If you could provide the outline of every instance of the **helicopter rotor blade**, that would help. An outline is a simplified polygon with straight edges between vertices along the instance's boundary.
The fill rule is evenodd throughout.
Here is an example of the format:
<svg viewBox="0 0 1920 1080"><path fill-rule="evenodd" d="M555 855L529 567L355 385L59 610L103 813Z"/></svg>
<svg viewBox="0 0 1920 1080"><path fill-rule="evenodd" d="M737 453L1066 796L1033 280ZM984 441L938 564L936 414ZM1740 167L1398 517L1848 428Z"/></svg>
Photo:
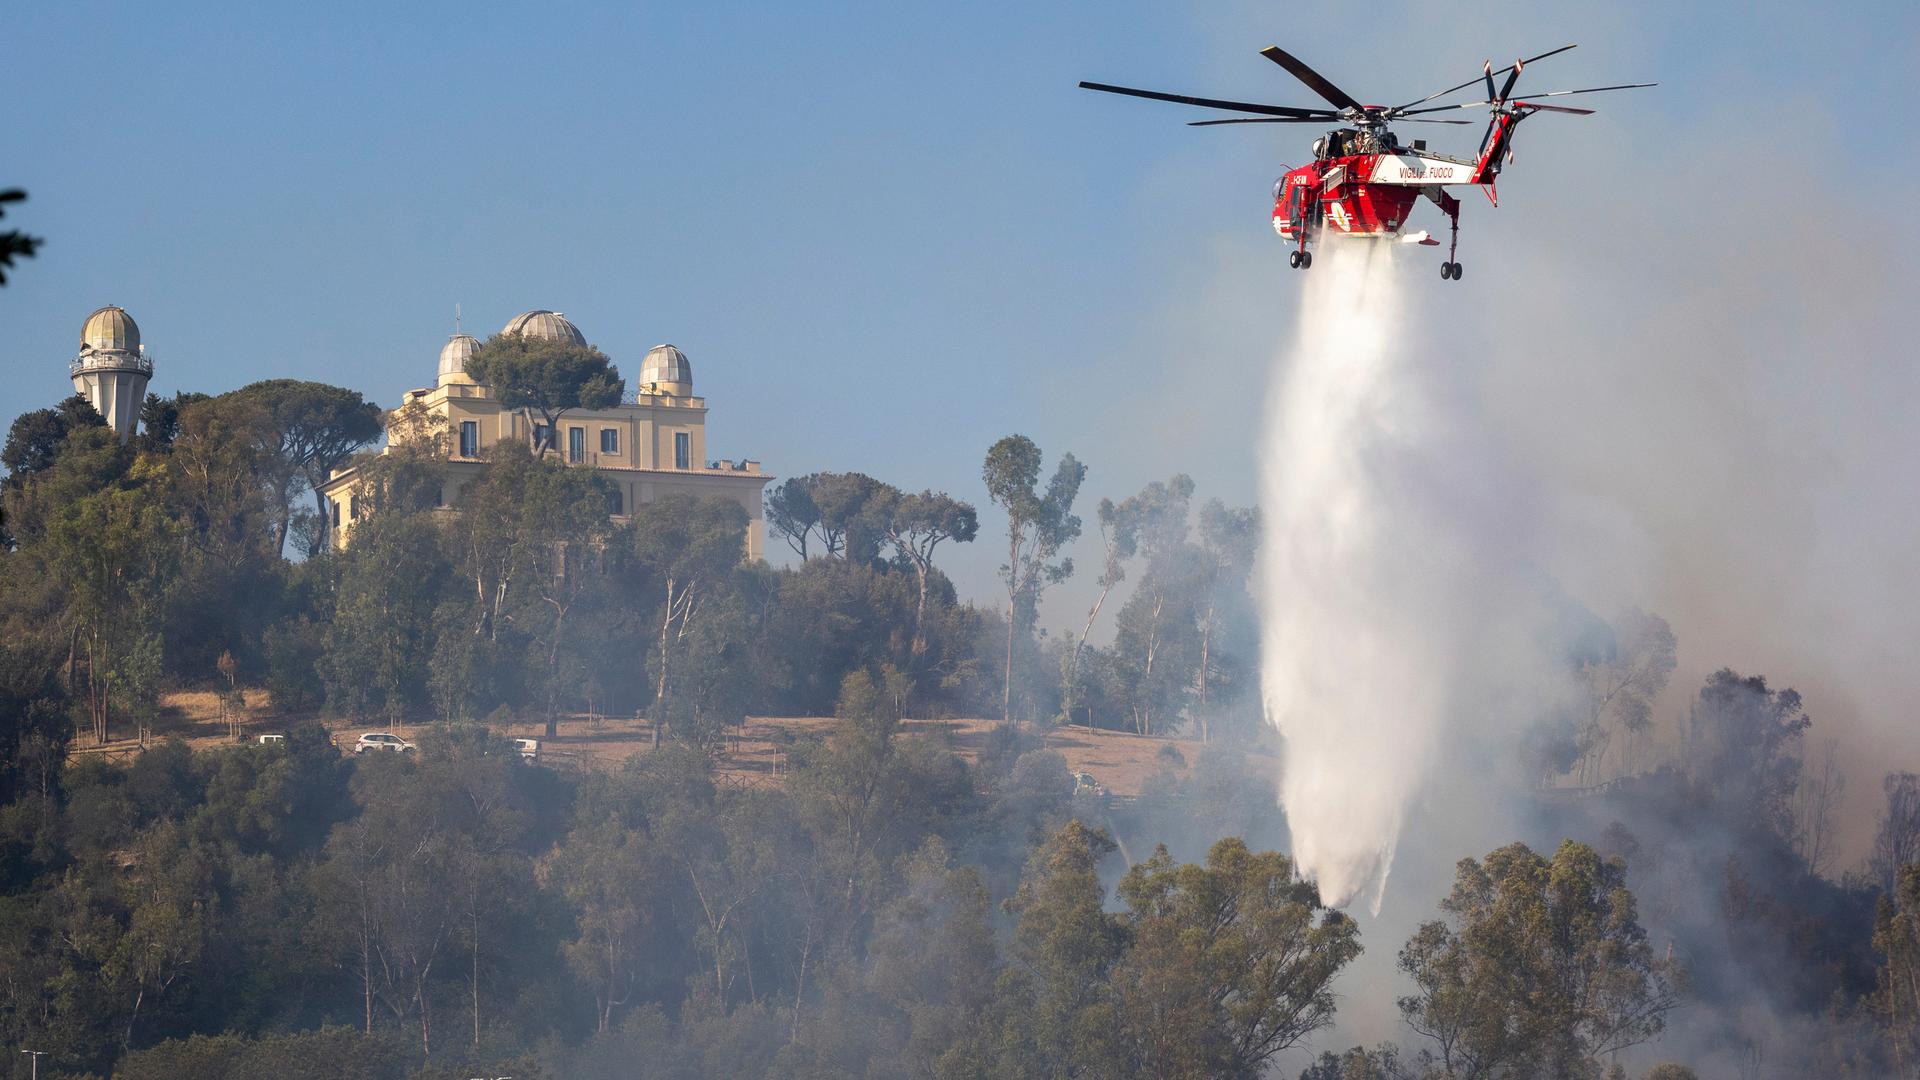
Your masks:
<svg viewBox="0 0 1920 1080"><path fill-rule="evenodd" d="M1187 126L1212 126L1236 124L1288 123L1326 123L1325 118L1261 117L1247 117L1187 122ZM1428 118L1409 118L1405 122L1413 122L1458 125L1469 125L1475 121ZM1536 106L1546 108L1558 108L1551 106Z"/></svg>
<svg viewBox="0 0 1920 1080"><path fill-rule="evenodd" d="M1514 105L1523 105L1538 110L1581 115L1594 115L1596 110L1553 105L1545 105L1527 101L1514 101Z"/></svg>
<svg viewBox="0 0 1920 1080"><path fill-rule="evenodd" d="M1270 116L1317 120L1336 119L1338 114L1326 109L1308 109L1195 97L1083 81L1078 84L1083 89L1222 110L1251 113Z"/></svg>
<svg viewBox="0 0 1920 1080"><path fill-rule="evenodd" d="M1527 99L1542 98L1656 86L1657 82L1643 84L1624 84L1592 88L1524 94ZM1468 108L1483 107L1499 104L1497 99L1458 104L1407 110L1400 115L1412 116L1425 113Z"/></svg>
<svg viewBox="0 0 1920 1080"><path fill-rule="evenodd" d="M1501 69L1501 72L1488 71L1456 86L1432 94L1386 111L1389 116L1405 112L1413 106L1423 104L1476 84L1494 75L1510 69ZM1575 48L1576 44L1569 44L1529 58L1519 61L1516 67L1534 63L1541 60ZM1489 87L1489 97L1494 97Z"/></svg>
<svg viewBox="0 0 1920 1080"><path fill-rule="evenodd" d="M1340 109L1362 110L1360 103L1303 62L1276 46L1268 46L1260 54L1282 67L1323 98Z"/></svg>
<svg viewBox="0 0 1920 1080"><path fill-rule="evenodd" d="M1188 122L1186 126L1210 126L1238 124L1289 123L1326 123L1329 118L1317 117L1246 117L1242 118L1221 119ZM1464 121L1448 121L1450 122L1465 123Z"/></svg>
<svg viewBox="0 0 1920 1080"><path fill-rule="evenodd" d="M1508 100L1524 65L1524 61L1517 61L1510 70L1510 72L1501 89L1497 94L1491 96L1494 101L1501 102Z"/></svg>

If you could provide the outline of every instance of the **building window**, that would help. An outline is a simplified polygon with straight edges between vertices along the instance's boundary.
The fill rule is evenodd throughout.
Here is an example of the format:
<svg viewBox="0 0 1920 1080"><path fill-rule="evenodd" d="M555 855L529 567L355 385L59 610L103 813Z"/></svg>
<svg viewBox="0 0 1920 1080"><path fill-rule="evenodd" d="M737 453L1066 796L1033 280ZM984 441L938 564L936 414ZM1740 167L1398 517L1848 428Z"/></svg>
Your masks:
<svg viewBox="0 0 1920 1080"><path fill-rule="evenodd" d="M339 528L341 521L341 508L339 500L330 500L331 510L331 523L333 528Z"/></svg>
<svg viewBox="0 0 1920 1080"><path fill-rule="evenodd" d="M478 445L478 425L476 421L466 420L460 422L459 439L459 455L464 458L472 458L477 457Z"/></svg>
<svg viewBox="0 0 1920 1080"><path fill-rule="evenodd" d="M579 463L585 460L585 431L583 427L574 426L569 428L568 441L568 462L573 463Z"/></svg>
<svg viewBox="0 0 1920 1080"><path fill-rule="evenodd" d="M676 432L675 437L675 468L680 469L691 469L691 445L690 434L685 432Z"/></svg>
<svg viewBox="0 0 1920 1080"><path fill-rule="evenodd" d="M624 501L623 494L620 490L616 489L612 493L612 514L618 516L624 514Z"/></svg>
<svg viewBox="0 0 1920 1080"><path fill-rule="evenodd" d="M543 423L534 423L533 428L534 445L542 454L548 449L553 448L552 435L550 426Z"/></svg>
<svg viewBox="0 0 1920 1080"><path fill-rule="evenodd" d="M603 428L600 432L600 452L606 454L617 454L619 450L619 431L615 428Z"/></svg>

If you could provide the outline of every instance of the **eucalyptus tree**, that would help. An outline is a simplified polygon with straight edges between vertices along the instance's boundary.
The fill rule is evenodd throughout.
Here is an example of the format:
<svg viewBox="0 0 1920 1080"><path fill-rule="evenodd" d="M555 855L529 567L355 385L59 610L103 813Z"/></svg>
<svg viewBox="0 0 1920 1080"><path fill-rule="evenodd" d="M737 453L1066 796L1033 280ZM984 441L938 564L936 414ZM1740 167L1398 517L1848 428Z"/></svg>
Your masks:
<svg viewBox="0 0 1920 1080"><path fill-rule="evenodd" d="M744 559L746 512L737 502L722 498L701 498L678 492L634 508L627 534L639 567L648 575L660 601L657 617L653 704L650 710L654 740L657 745L674 683L671 678L676 647L686 639L708 596L724 588L727 577Z"/></svg>
<svg viewBox="0 0 1920 1080"><path fill-rule="evenodd" d="M1186 547L1189 524L1189 503L1195 486L1191 478L1181 473L1165 481L1155 481L1117 506L1114 515L1121 551L1128 555L1138 554L1145 562L1143 577L1123 613L1122 639L1115 647L1133 646L1123 663L1135 673L1135 725L1142 734L1153 733L1156 707L1168 695L1163 687L1170 682L1164 666L1155 672L1166 633L1169 597L1183 591Z"/></svg>
<svg viewBox="0 0 1920 1080"><path fill-rule="evenodd" d="M1030 438L1015 434L999 440L988 450L981 473L991 501L1007 514L1007 562L1000 567L1000 577L1008 592L1008 607L1003 686L1003 720L1011 721L1015 638L1019 628L1031 625L1044 589L1072 575L1072 559L1059 553L1080 534L1082 520L1071 511L1087 469L1070 453L1062 455L1044 490L1038 486L1043 454Z"/></svg>
<svg viewBox="0 0 1920 1080"><path fill-rule="evenodd" d="M1210 738L1213 676L1219 662L1215 644L1223 627L1222 610L1245 609L1249 596L1247 588L1260 541L1261 519L1258 508L1232 508L1213 498L1202 507L1199 520L1203 606L1200 616L1201 646L1197 675L1196 704L1202 740Z"/></svg>
<svg viewBox="0 0 1920 1080"><path fill-rule="evenodd" d="M1425 1056L1447 1076L1510 1077L1599 1075L1602 1059L1658 1036L1677 1001L1675 964L1656 955L1639 923L1623 860L1603 858L1585 844L1566 840L1549 860L1518 842L1458 865L1454 887L1441 906L1448 918L1423 924L1400 952L1399 965L1417 989L1398 1003L1407 1024L1433 1043Z"/></svg>

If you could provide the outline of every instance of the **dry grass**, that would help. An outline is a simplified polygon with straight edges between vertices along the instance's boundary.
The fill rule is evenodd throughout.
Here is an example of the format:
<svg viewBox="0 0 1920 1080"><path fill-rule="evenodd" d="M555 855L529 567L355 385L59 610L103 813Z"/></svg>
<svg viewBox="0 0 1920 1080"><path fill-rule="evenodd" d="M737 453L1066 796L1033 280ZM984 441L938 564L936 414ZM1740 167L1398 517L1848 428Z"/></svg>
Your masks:
<svg viewBox="0 0 1920 1080"><path fill-rule="evenodd" d="M1138 795L1147 779L1170 764L1160 754L1171 746L1190 768L1205 745L1192 739L1150 737L1116 731L1061 727L1042 734L1044 748L1061 752L1070 771L1088 773L1116 796ZM502 735L540 739L542 760L557 766L590 769L610 768L651 748L651 728L640 720L569 716L560 721L558 736L548 737L541 721L509 724ZM743 725L726 732L718 768L723 780L745 786L778 783L786 767L786 747L804 734L827 734L834 721L824 717L749 717ZM210 691L183 691L163 696L163 717L152 733L157 738L180 738L196 749L209 749L233 742L220 716L218 695ZM902 735L931 738L971 761L979 758L997 721L965 719L957 720L905 720ZM264 690L248 689L244 694L248 714L242 725L242 740L251 742L261 734L283 731L292 722L309 718L276 715ZM391 730L408 738L420 734L421 724L389 728L379 721L321 720L345 753L363 732ZM130 731L103 747L75 743L74 753L126 754L140 748Z"/></svg>

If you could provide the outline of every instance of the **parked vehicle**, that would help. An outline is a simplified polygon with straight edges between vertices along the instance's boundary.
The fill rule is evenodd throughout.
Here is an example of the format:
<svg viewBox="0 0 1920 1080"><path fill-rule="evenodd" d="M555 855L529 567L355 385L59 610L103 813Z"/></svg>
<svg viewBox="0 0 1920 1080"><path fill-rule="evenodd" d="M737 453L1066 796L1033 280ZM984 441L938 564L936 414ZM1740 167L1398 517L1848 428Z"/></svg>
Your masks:
<svg viewBox="0 0 1920 1080"><path fill-rule="evenodd" d="M263 734L258 737L258 744L263 745L272 745L277 746L284 745L287 737L283 734L273 734Z"/></svg>
<svg viewBox="0 0 1920 1080"><path fill-rule="evenodd" d="M357 754L364 753L370 750L382 750L391 752L408 753L416 750L415 744L391 733L385 732L371 732L360 735L353 750Z"/></svg>
<svg viewBox="0 0 1920 1080"><path fill-rule="evenodd" d="M537 739L529 738L514 738L513 742L521 757L528 761L537 761L539 753L540 744Z"/></svg>

